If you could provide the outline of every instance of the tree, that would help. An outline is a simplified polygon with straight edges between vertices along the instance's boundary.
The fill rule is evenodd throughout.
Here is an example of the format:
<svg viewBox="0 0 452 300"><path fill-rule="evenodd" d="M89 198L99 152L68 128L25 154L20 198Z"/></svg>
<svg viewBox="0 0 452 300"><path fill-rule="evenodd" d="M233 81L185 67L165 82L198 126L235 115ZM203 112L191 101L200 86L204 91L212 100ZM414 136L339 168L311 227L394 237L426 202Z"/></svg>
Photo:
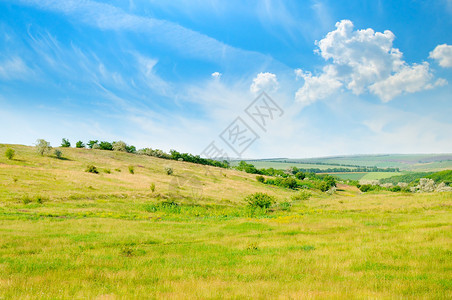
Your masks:
<svg viewBox="0 0 452 300"><path fill-rule="evenodd" d="M87 144L90 149L93 149L94 145L98 145L98 140L89 140Z"/></svg>
<svg viewBox="0 0 452 300"><path fill-rule="evenodd" d="M12 160L14 158L15 154L15 150L14 150L10 148L8 148L7 150L6 148L5 157L6 155L7 159Z"/></svg>
<svg viewBox="0 0 452 300"><path fill-rule="evenodd" d="M116 141L118 142L113 142L112 146L114 151L127 152L127 144L125 142L121 141Z"/></svg>
<svg viewBox="0 0 452 300"><path fill-rule="evenodd" d="M62 140L61 147L70 147L71 145L71 144L68 139L64 138Z"/></svg>
<svg viewBox="0 0 452 300"><path fill-rule="evenodd" d="M85 148L85 144L81 141L78 141L76 144L76 148Z"/></svg>
<svg viewBox="0 0 452 300"><path fill-rule="evenodd" d="M36 142L36 149L37 153L41 155L42 156L46 153L50 152L52 148L50 145L50 143L43 139L38 139Z"/></svg>
<svg viewBox="0 0 452 300"><path fill-rule="evenodd" d="M60 149L55 149L54 154L56 158L61 159L63 155L62 151L58 150Z"/></svg>
<svg viewBox="0 0 452 300"><path fill-rule="evenodd" d="M101 141L99 144L101 150L113 150L113 146L112 143L105 141Z"/></svg>

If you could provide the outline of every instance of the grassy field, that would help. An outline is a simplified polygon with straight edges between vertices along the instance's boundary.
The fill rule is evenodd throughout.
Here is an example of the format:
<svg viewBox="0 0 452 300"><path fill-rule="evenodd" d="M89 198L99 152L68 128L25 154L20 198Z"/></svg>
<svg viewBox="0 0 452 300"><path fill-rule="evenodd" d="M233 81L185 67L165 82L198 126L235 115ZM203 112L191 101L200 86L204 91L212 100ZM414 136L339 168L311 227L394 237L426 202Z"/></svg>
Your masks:
<svg viewBox="0 0 452 300"><path fill-rule="evenodd" d="M269 168L280 169L284 170L291 167L295 167L303 169L308 169L317 168L322 170L330 168L337 168L340 166L334 165L312 164L305 164L297 162L272 161L264 160L248 160L245 162L252 164L257 168L259 169L264 168ZM234 166L238 165L239 161L233 161L231 165ZM343 167L348 169L352 167L350 167Z"/></svg>
<svg viewBox="0 0 452 300"><path fill-rule="evenodd" d="M9 161L3 156L5 145L0 146L0 299L97 298L101 299L130 298L294 298L416 298L447 299L452 297L452 193L420 194L389 193L362 194L353 187L341 186L340 191L332 195L311 191L313 195L309 200L297 201L289 200L297 192L259 184L252 175L232 170L207 169L193 164L98 150L63 149L66 160L37 156L30 147L16 146L17 160ZM257 190L276 196L277 202L269 212L249 209L242 200L244 196ZM91 163L99 167L100 174L85 173L85 167ZM164 167L173 166L174 176L165 175ZM174 179L187 183L174 189ZM157 188L153 193L149 187L153 182ZM129 166L134 166L134 174L128 173Z"/></svg>
<svg viewBox="0 0 452 300"><path fill-rule="evenodd" d="M299 163L308 162L313 163L318 162L326 164L340 164L366 166L375 166L381 168L393 167L408 171L438 171L452 168L452 154L388 154L386 155L361 155L334 157L327 157L304 159L292 159L290 160ZM277 161L283 161L288 159L278 159Z"/></svg>
<svg viewBox="0 0 452 300"><path fill-rule="evenodd" d="M394 176L396 176L404 174L405 173L399 172L351 172L349 173L328 173L331 175L339 178L343 180L377 180Z"/></svg>

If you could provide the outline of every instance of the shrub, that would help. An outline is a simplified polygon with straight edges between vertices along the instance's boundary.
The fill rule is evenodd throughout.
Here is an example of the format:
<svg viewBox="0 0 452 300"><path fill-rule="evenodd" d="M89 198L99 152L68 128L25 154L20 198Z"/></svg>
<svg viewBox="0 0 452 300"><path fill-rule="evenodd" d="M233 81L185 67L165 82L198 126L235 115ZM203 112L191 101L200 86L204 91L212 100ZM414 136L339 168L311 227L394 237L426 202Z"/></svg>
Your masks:
<svg viewBox="0 0 452 300"><path fill-rule="evenodd" d="M291 203L287 201L279 203L279 206L280 210L285 211L289 211L292 206L292 203Z"/></svg>
<svg viewBox="0 0 452 300"><path fill-rule="evenodd" d="M263 176L259 175L257 177L256 175L256 180L259 182L264 183L265 182L265 178Z"/></svg>
<svg viewBox="0 0 452 300"><path fill-rule="evenodd" d="M112 143L105 141L101 141L99 144L101 150L113 150L113 146Z"/></svg>
<svg viewBox="0 0 452 300"><path fill-rule="evenodd" d="M170 167L165 167L165 171L167 175L172 175L174 172L172 168Z"/></svg>
<svg viewBox="0 0 452 300"><path fill-rule="evenodd" d="M302 180L306 177L305 173L304 173L300 171L296 173L295 176L297 179Z"/></svg>
<svg viewBox="0 0 452 300"><path fill-rule="evenodd" d="M294 189L297 188L298 184L296 179L294 178L290 177L288 178L284 178L281 182L281 186L285 187L286 188Z"/></svg>
<svg viewBox="0 0 452 300"><path fill-rule="evenodd" d="M54 152L55 157L59 159L61 159L63 155L62 151L58 150L60 149L55 149Z"/></svg>
<svg viewBox="0 0 452 300"><path fill-rule="evenodd" d="M101 149L100 145L96 143L97 144L93 144L92 146L92 149Z"/></svg>
<svg viewBox="0 0 452 300"><path fill-rule="evenodd" d="M156 183L151 183L150 188L152 192L155 192L155 187L156 189L155 184Z"/></svg>
<svg viewBox="0 0 452 300"><path fill-rule="evenodd" d="M291 197L293 201L300 200L307 200L313 195L310 192L303 190L299 192Z"/></svg>
<svg viewBox="0 0 452 300"><path fill-rule="evenodd" d="M114 151L127 152L127 144L125 142L121 141L116 141L118 142L113 142L112 146Z"/></svg>
<svg viewBox="0 0 452 300"><path fill-rule="evenodd" d="M397 186L399 185L392 187L390 190L390 191L395 192L400 192L402 190L401 186Z"/></svg>
<svg viewBox="0 0 452 300"><path fill-rule="evenodd" d="M38 139L36 142L36 149L37 153L41 155L42 156L46 153L50 152L52 148L50 145L51 144L43 139Z"/></svg>
<svg viewBox="0 0 452 300"><path fill-rule="evenodd" d="M31 203L32 201L28 195L26 195L22 197L22 201L24 205L25 203L25 205Z"/></svg>
<svg viewBox="0 0 452 300"><path fill-rule="evenodd" d="M85 171L91 173L93 173L98 174L99 172L97 168L98 167L96 167L93 165L88 165Z"/></svg>
<svg viewBox="0 0 452 300"><path fill-rule="evenodd" d="M49 200L43 197L38 195L35 199L38 204L42 204L46 201Z"/></svg>
<svg viewBox="0 0 452 300"><path fill-rule="evenodd" d="M129 166L128 169L130 174L134 174L134 166Z"/></svg>
<svg viewBox="0 0 452 300"><path fill-rule="evenodd" d="M114 170L117 172L121 172L121 169L117 168Z"/></svg>
<svg viewBox="0 0 452 300"><path fill-rule="evenodd" d="M106 174L110 174L111 172L111 170L107 168L103 170Z"/></svg>
<svg viewBox="0 0 452 300"><path fill-rule="evenodd" d="M330 186L329 186L327 182L323 181L317 181L315 184L315 188L319 189L320 191L324 192L328 191Z"/></svg>
<svg viewBox="0 0 452 300"><path fill-rule="evenodd" d="M76 144L76 148L85 148L85 144L81 141L78 141Z"/></svg>
<svg viewBox="0 0 452 300"><path fill-rule="evenodd" d="M359 188L361 192L365 192L376 191L383 189L385 189L377 185L365 184L364 184L359 187Z"/></svg>
<svg viewBox="0 0 452 300"><path fill-rule="evenodd" d="M71 144L68 139L63 138L62 140L61 147L70 147L71 145Z"/></svg>
<svg viewBox="0 0 452 300"><path fill-rule="evenodd" d="M87 144L90 149L95 149L94 146L94 145L98 145L98 140L89 140Z"/></svg>
<svg viewBox="0 0 452 300"><path fill-rule="evenodd" d="M275 198L274 197L264 193L258 192L253 194L252 194L245 197L245 201L247 202L249 206L256 208L258 207L267 209L268 208L275 202Z"/></svg>
<svg viewBox="0 0 452 300"><path fill-rule="evenodd" d="M129 153L136 153L136 147L132 145L126 145L126 151Z"/></svg>
<svg viewBox="0 0 452 300"><path fill-rule="evenodd" d="M7 148L5 154L6 158L10 160L12 160L14 158L15 154L15 150L11 149L12 148Z"/></svg>

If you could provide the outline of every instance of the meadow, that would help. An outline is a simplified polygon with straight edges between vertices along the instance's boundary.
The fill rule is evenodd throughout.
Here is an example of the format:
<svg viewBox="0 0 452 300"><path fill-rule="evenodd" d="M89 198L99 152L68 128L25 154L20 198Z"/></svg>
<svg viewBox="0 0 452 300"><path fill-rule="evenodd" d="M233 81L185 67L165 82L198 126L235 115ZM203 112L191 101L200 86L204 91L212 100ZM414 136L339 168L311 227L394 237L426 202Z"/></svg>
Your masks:
<svg viewBox="0 0 452 300"><path fill-rule="evenodd" d="M96 298L103 299L128 298L245 298L322 298L416 298L447 299L452 297L452 193L361 193L354 187L339 184L337 192L331 195L311 189L312 196L306 200L292 200L297 191L261 184L251 174L125 153L83 149L63 149L63 159L37 155L32 147L13 145L0 145L0 154L9 146L17 151L15 160L7 160L2 154L0 163L0 299ZM278 200L268 211L250 208L243 199L247 194L264 191ZM85 172L88 163L98 167L99 174ZM168 176L165 170L169 165L175 172Z"/></svg>

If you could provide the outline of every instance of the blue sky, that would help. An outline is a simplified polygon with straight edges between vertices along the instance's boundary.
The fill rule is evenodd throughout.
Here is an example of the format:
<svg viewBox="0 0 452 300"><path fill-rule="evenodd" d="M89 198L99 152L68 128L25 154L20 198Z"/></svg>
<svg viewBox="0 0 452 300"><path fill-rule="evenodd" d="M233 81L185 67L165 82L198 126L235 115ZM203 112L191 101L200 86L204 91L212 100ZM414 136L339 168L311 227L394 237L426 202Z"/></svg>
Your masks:
<svg viewBox="0 0 452 300"><path fill-rule="evenodd" d="M218 136L237 117L242 117L260 138L243 153L243 157L306 157L370 153L450 153L452 149L452 5L451 0L351 1L316 0L302 1L147 1L1 0L0 5L0 142L32 145L37 138L47 139L56 147L64 136L74 144L78 140L123 140L136 146L178 150L198 154L213 141L233 157L233 152ZM264 132L243 111L263 90L285 111L282 116L272 120Z"/></svg>

